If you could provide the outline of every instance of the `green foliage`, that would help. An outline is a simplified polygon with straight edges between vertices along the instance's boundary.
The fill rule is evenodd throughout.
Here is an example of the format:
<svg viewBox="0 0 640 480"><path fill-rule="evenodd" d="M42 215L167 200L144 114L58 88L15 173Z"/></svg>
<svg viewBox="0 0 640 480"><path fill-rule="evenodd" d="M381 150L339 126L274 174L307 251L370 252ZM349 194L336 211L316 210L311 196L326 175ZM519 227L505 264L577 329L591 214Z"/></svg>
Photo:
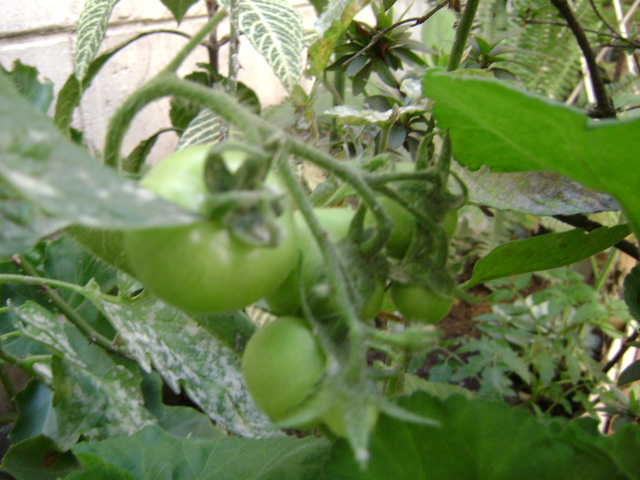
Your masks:
<svg viewBox="0 0 640 480"><path fill-rule="evenodd" d="M637 429L629 428L609 438L599 438L590 422L583 426L578 422L566 426L547 424L523 409L511 408L502 403L479 400L467 400L460 396L454 395L445 400L439 400L419 391L409 397L399 398L398 403L411 411L437 418L442 426L432 427L404 424L383 417L374 434L371 445L372 459L368 469L364 472L350 459L344 442L335 444L328 470L330 478L356 480L380 480L392 478L400 480L468 478L492 480L520 478L533 478L554 480L615 478L620 479L637 479L637 459L630 453L640 446L640 435Z"/></svg>
<svg viewBox="0 0 640 480"><path fill-rule="evenodd" d="M609 384L598 361L603 348L601 336L605 334L609 338L621 338L621 333L611 325L611 318L627 324L631 319L622 300L603 300L601 295L585 283L579 274L567 269L549 272L551 286L526 297L514 300L513 293L504 282L494 282L494 296L501 302L494 304L492 313L476 317L477 327L481 333L478 338L463 339L452 349L453 355L443 354L444 365L433 368L433 379L439 381L463 382L478 381L480 394L491 398L518 397L518 401L548 413L572 415L584 409L593 410L588 394L598 390L598 385Z"/></svg>
<svg viewBox="0 0 640 480"><path fill-rule="evenodd" d="M272 479L613 479L637 479L640 468L640 375L637 361L612 378L602 356L638 346L640 272L636 266L625 280L624 303L603 287L616 258L610 251L603 265L593 258L640 228L637 156L640 125L633 110L638 75L623 75L605 58L608 87L624 120L595 120L561 100L587 108L586 96L567 98L584 76L577 43L549 1L472 0L428 6L413 19L394 11L395 0L324 0L311 2L319 17L313 34L303 32L301 13L288 2L257 0L219 1L210 21L194 34L161 30L190 38L173 61L121 104L108 125L102 165L81 144L81 135L70 127L75 109L108 60L139 39L158 31L141 32L100 54L108 20L117 0L86 0L78 27L76 68L58 94L53 121L45 117L52 98L52 84L39 82L36 69L18 63L0 74L0 359L34 377L14 399L18 414L2 469L19 480ZM278 244L268 227L286 203L295 203L306 233L297 267L302 274L311 248L317 258L305 284L293 275L284 288L299 301L300 320L326 362L305 389L316 403L286 419L289 424L318 429L308 433L279 429L254 405L240 368L245 345L263 321L278 313L265 298L243 311L193 313L170 306L137 279L121 244L126 231L180 226L209 220L158 198L134 182L160 134L179 134L179 147L233 141L264 153L260 163L245 162L222 180L239 179L235 188L208 173L209 216L234 208L237 229L221 228L221 236L249 230ZM363 300L393 285L438 292L453 313L436 326L413 323L415 303L360 314ZM282 104L262 112L256 92L237 81L236 53L243 42L250 42L268 62L290 95ZM122 140L140 109L165 96L172 102L169 118L128 154L121 152ZM176 74L188 54L205 43L213 55L228 40L216 29L225 16L243 35L231 39L228 78L215 61L181 77ZM555 229L545 215L581 215L622 209L629 225L591 217L604 225L592 231L572 230L535 235L538 224ZM602 28L589 0L578 0L571 4L594 46L611 38L627 47L634 44ZM491 312L471 320L464 301L484 287L490 290ZM349 212L342 232L334 238L314 206ZM282 176L282 193L252 188L268 167ZM160 0L180 24L196 0ZM595 286L568 269L556 268L591 258ZM260 382L279 367L257 354L250 369ZM369 25L355 16L369 5L376 20ZM315 81L302 88L303 59ZM460 52L466 52L461 70L445 73L438 68L457 66ZM446 220L460 215L459 230L454 238ZM188 265L189 249L173 256L178 265ZM454 328L462 323L475 329L467 338ZM403 227L408 233L402 248L393 248ZM401 209L403 226L387 207L391 203ZM228 276L210 268L212 275L233 288ZM628 341L619 351L608 352L612 340ZM548 282L531 294L532 278ZM608 5L602 5L603 16L616 23ZM309 411L323 421L309 425ZM252 264L237 274L249 277ZM457 24L473 25L471 35Z"/></svg>

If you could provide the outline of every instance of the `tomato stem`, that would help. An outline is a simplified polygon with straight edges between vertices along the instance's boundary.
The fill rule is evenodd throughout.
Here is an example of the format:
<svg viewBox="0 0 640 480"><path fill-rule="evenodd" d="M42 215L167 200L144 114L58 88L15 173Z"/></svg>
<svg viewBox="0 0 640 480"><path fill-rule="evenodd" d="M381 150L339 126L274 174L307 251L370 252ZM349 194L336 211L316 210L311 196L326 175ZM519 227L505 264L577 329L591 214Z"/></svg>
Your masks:
<svg viewBox="0 0 640 480"><path fill-rule="evenodd" d="M87 298L88 296L84 288L76 284L38 276L38 273L34 266L25 258L21 256L17 256L14 261L18 267L28 275L10 274L0 274L0 284L4 282L13 282L44 287L44 293L58 310L92 342L112 353L127 357L126 351L122 348L114 346L112 341L95 330L52 288L61 288L72 291Z"/></svg>
<svg viewBox="0 0 640 480"><path fill-rule="evenodd" d="M137 113L147 105L154 101L167 96L183 98L211 110L228 122L237 126L242 130L245 140L249 143L262 144L262 136L255 128L256 117L238 104L235 99L225 93L191 82L182 80L172 73L163 73L141 87L126 100L116 111L110 120L106 135L104 151L105 165L121 168L120 161L120 152L125 133Z"/></svg>

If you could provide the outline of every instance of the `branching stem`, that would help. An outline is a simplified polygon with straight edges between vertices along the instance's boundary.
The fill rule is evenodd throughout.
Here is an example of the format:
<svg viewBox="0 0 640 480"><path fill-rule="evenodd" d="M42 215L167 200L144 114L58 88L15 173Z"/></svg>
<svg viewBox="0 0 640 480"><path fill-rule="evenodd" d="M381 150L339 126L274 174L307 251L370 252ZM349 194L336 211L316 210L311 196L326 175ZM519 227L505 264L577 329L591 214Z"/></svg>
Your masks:
<svg viewBox="0 0 640 480"><path fill-rule="evenodd" d="M578 20L575 16L567 0L551 0L552 4L566 21L574 36L584 56L593 86L596 99L596 106L590 114L593 118L616 118L616 111L606 89L594 52Z"/></svg>

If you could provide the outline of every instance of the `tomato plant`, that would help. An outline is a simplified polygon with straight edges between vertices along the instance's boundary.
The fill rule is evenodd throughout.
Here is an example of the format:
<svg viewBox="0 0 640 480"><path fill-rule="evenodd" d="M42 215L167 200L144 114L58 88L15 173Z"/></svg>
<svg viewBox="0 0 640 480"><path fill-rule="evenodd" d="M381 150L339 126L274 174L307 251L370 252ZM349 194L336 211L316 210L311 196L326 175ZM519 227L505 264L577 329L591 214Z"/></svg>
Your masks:
<svg viewBox="0 0 640 480"><path fill-rule="evenodd" d="M408 285L393 283L390 289L391 298L400 313L408 320L417 322L433 324L438 322L444 318L449 312L453 304L452 299L442 297L428 287L417 285Z"/></svg>
<svg viewBox="0 0 640 480"><path fill-rule="evenodd" d="M281 242L275 247L258 247L244 243L235 238L228 228L213 220L204 218L190 225L168 228L158 228L130 231L125 234L125 247L131 264L137 276L150 291L172 304L189 311L223 311L243 308L278 287L290 273L295 263L295 236L289 210L280 217L279 225L283 233ZM167 157L151 168L140 183L167 199L189 210L202 213L203 203L208 193L204 178L204 168L208 147L200 146L182 150ZM225 160L231 170L237 169L243 158L243 154L225 151ZM272 177L268 182L272 188L281 188Z"/></svg>
<svg viewBox="0 0 640 480"><path fill-rule="evenodd" d="M324 274L324 261L320 250L306 222L300 212L294 212L294 218L300 262L299 268L294 270L279 288L265 298L270 308L278 314L295 314L301 311L300 288L301 286L307 295L314 286L323 280ZM314 213L327 234L327 238L334 243L339 241L347 236L354 211L346 208L329 208L325 209L315 209ZM360 311L362 318L373 318L379 311L384 291L383 283L378 280L374 289ZM324 313L330 313L331 307L323 308Z"/></svg>
<svg viewBox="0 0 640 480"><path fill-rule="evenodd" d="M302 319L295 317L280 317L259 329L248 342L242 358L242 372L250 393L258 407L276 422L285 419L313 398L313 394L325 371L325 357L313 334ZM294 427L301 427L304 425L288 425Z"/></svg>

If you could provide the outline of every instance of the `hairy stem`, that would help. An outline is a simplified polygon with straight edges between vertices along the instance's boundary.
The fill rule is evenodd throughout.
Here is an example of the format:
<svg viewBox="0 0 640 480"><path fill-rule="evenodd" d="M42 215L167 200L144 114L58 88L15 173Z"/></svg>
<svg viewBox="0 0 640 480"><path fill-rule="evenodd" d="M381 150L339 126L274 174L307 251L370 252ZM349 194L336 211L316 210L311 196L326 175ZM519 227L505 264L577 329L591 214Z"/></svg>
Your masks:
<svg viewBox="0 0 640 480"><path fill-rule="evenodd" d="M137 113L150 103L166 96L172 96L189 100L205 108L209 108L225 120L237 126L242 130L246 141L253 144L260 144L262 138L254 126L256 117L237 104L235 100L223 92L180 79L174 73L164 73L140 88L121 105L111 118L107 132L104 151L106 164L113 167L120 166L120 152L125 133Z"/></svg>
<svg viewBox="0 0 640 480"><path fill-rule="evenodd" d="M446 71L452 71L457 70L460 66L464 52L466 48L470 34L479 4L480 0L467 0L459 23L457 28L453 46L452 47Z"/></svg>

